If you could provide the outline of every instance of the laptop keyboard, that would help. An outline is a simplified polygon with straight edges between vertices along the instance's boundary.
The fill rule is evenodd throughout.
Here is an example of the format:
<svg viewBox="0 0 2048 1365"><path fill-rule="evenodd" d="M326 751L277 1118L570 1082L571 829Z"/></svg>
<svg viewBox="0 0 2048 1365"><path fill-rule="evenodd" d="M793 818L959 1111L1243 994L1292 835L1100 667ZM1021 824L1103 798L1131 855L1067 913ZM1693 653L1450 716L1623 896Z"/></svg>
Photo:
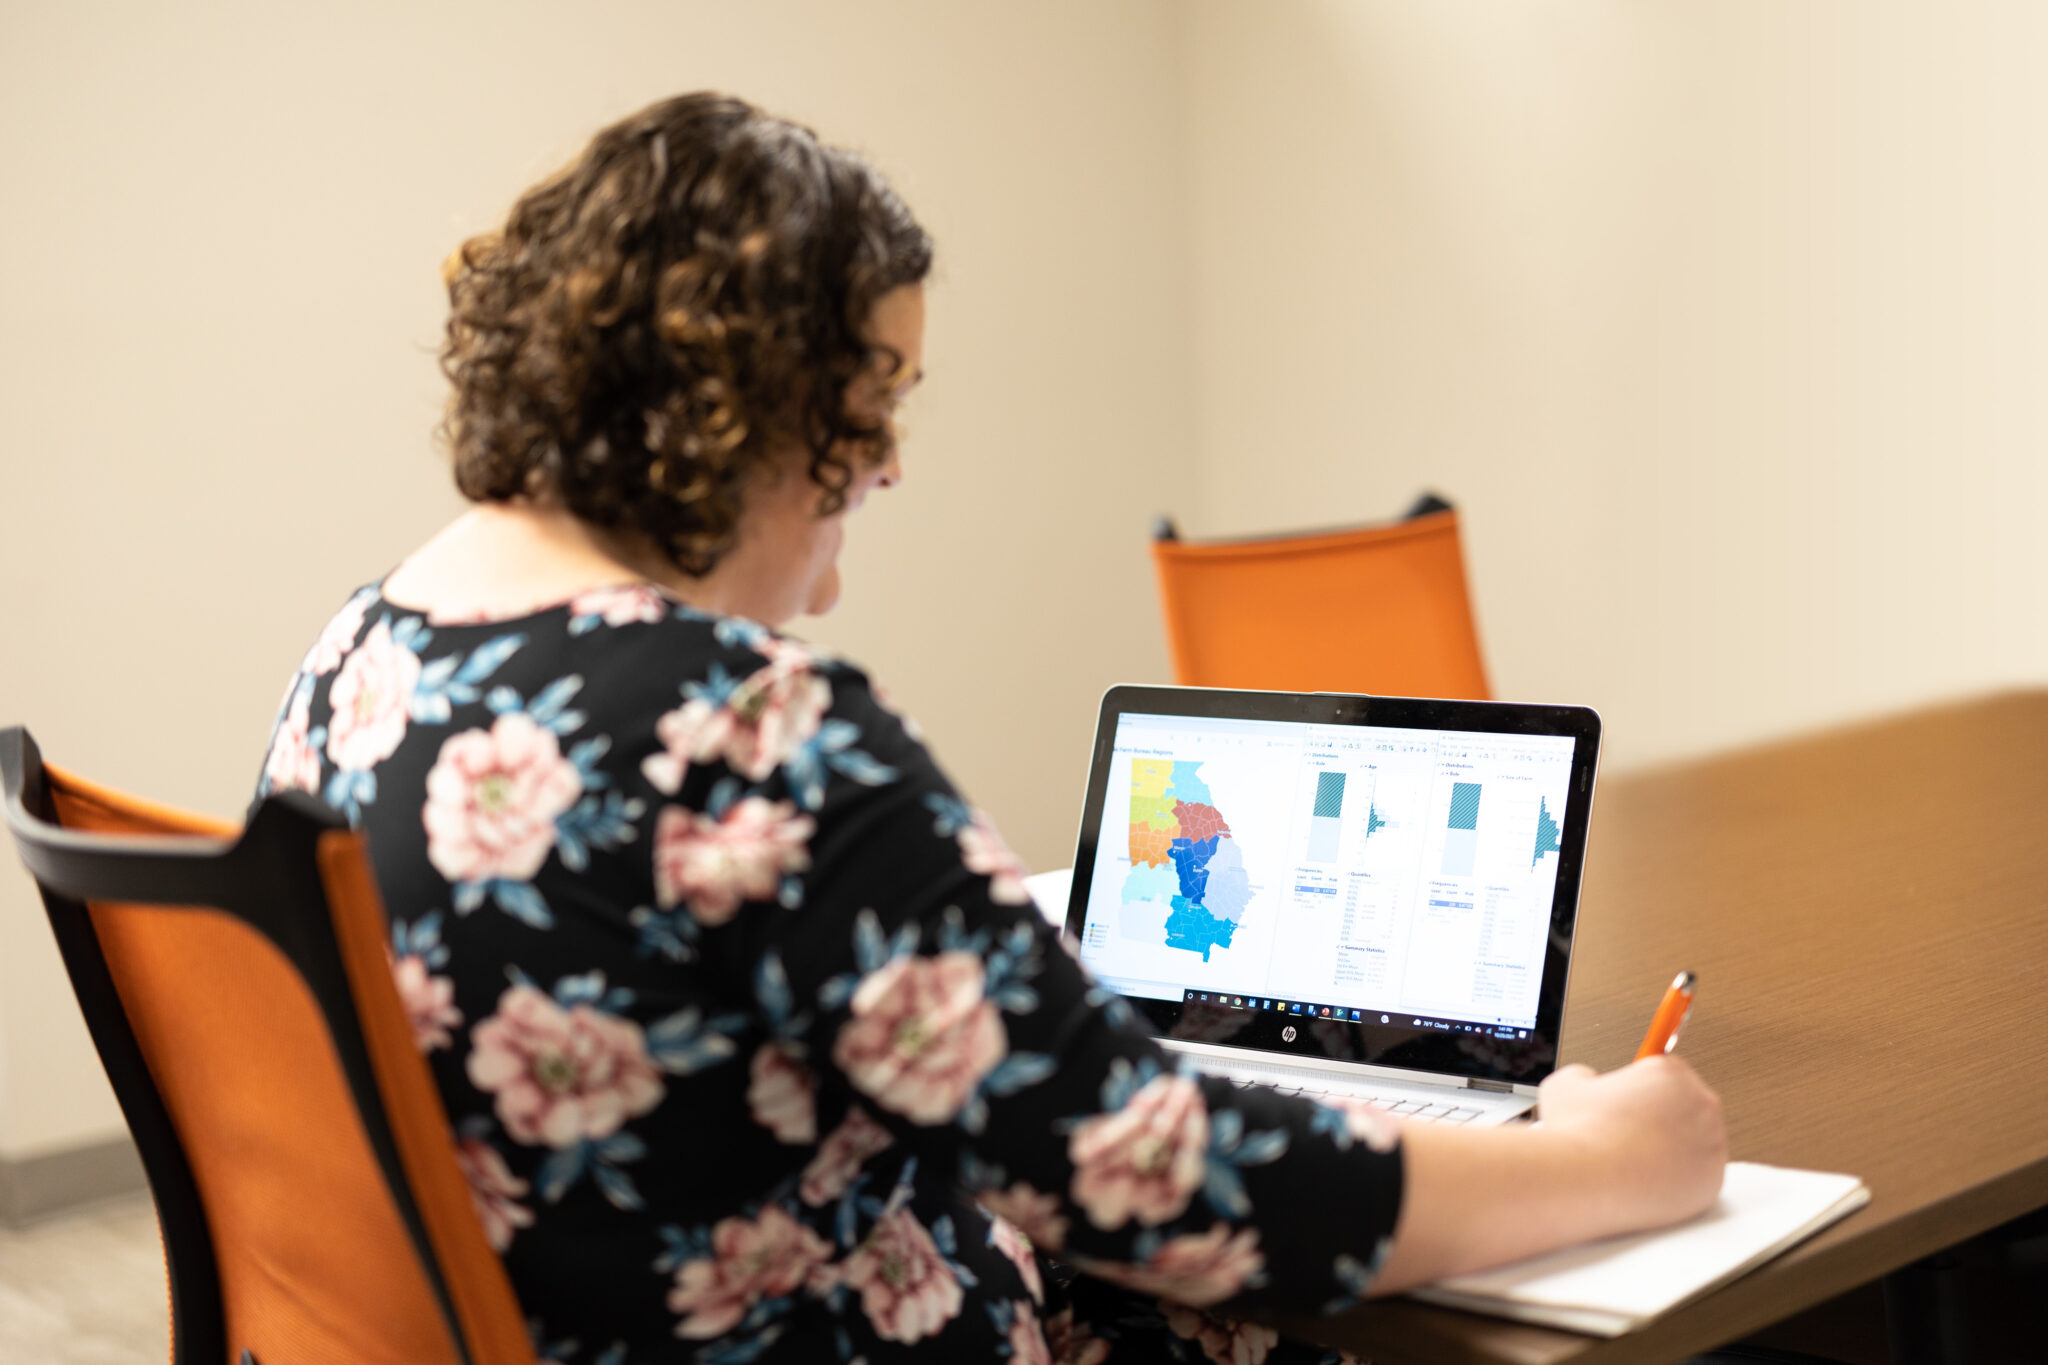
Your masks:
<svg viewBox="0 0 2048 1365"><path fill-rule="evenodd" d="M1296 1083L1292 1081L1273 1083L1217 1072L1219 1076L1239 1088L1265 1085L1281 1094L1298 1094L1311 1099L1360 1099L1377 1105L1409 1122L1438 1122L1462 1124L1480 1116L1480 1110L1444 1102L1430 1102L1403 1095L1377 1095L1350 1087L1326 1087L1316 1082Z"/></svg>

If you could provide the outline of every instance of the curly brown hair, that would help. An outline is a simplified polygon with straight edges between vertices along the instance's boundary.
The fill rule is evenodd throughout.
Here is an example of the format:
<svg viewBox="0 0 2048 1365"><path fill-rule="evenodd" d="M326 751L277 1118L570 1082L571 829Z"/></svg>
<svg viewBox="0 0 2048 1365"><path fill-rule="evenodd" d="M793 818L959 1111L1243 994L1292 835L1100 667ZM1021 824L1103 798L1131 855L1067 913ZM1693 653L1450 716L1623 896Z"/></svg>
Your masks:
<svg viewBox="0 0 2048 1365"><path fill-rule="evenodd" d="M449 266L450 315L440 361L454 388L445 424L459 490L474 502L549 495L588 523L645 535L685 574L706 574L732 544L748 477L778 452L807 448L809 477L822 488L821 516L837 511L854 473L889 457L889 427L849 410L849 389L903 363L866 337L874 303L892 289L922 281L931 268L931 238L866 160L732 97L700 92L662 101L600 132L573 165L523 195L501 229L466 241Z"/></svg>

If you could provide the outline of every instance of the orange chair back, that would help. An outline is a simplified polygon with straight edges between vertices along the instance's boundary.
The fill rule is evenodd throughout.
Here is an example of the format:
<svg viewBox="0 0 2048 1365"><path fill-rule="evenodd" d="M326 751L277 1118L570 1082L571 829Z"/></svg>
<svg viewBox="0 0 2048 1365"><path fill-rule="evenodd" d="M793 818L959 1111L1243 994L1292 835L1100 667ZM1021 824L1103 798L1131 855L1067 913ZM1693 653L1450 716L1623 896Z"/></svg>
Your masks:
<svg viewBox="0 0 2048 1365"><path fill-rule="evenodd" d="M389 973L384 916L359 837L301 797L266 801L245 831L124 796L42 765L24 731L5 731L9 822L43 892L79 997L148 1167L171 1265L175 1361L265 1365L531 1365L533 1355L510 1284L484 1237L455 1156L455 1140Z"/></svg>
<svg viewBox="0 0 2048 1365"><path fill-rule="evenodd" d="M1158 538L1152 545L1175 681L1183 685L1292 691L1333 691L1484 700L1490 695L1467 587L1457 513L1448 508L1392 525L1258 540L1200 543Z"/></svg>

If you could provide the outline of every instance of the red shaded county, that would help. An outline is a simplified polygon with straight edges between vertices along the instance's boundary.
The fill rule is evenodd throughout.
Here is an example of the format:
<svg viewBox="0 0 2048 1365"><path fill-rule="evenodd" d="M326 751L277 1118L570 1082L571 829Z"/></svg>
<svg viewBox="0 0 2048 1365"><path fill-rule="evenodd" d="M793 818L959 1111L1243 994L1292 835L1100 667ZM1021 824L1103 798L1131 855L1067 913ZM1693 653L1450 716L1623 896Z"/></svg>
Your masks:
<svg viewBox="0 0 2048 1365"><path fill-rule="evenodd" d="M1230 829L1217 810L1212 806L1205 804L1192 804L1176 801L1175 814L1181 828L1181 836L1197 843L1203 842L1220 834L1230 834Z"/></svg>
<svg viewBox="0 0 2048 1365"><path fill-rule="evenodd" d="M1172 831L1163 830L1148 822L1133 822L1130 827L1130 858L1133 865L1166 865L1170 860L1171 842L1175 836Z"/></svg>

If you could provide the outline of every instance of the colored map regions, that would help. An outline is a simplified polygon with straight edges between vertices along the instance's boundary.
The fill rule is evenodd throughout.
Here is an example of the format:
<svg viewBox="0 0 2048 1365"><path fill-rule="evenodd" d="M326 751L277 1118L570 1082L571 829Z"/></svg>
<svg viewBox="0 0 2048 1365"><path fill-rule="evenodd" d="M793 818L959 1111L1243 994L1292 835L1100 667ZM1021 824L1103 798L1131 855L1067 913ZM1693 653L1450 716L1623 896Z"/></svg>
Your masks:
<svg viewBox="0 0 2048 1365"><path fill-rule="evenodd" d="M1122 890L1123 903L1167 901L1169 907L1163 926L1164 945L1200 953L1206 962L1214 948L1228 948L1253 894L1239 848L1206 783L1196 775L1201 763L1137 758L1132 765L1130 832L1131 871Z"/></svg>

